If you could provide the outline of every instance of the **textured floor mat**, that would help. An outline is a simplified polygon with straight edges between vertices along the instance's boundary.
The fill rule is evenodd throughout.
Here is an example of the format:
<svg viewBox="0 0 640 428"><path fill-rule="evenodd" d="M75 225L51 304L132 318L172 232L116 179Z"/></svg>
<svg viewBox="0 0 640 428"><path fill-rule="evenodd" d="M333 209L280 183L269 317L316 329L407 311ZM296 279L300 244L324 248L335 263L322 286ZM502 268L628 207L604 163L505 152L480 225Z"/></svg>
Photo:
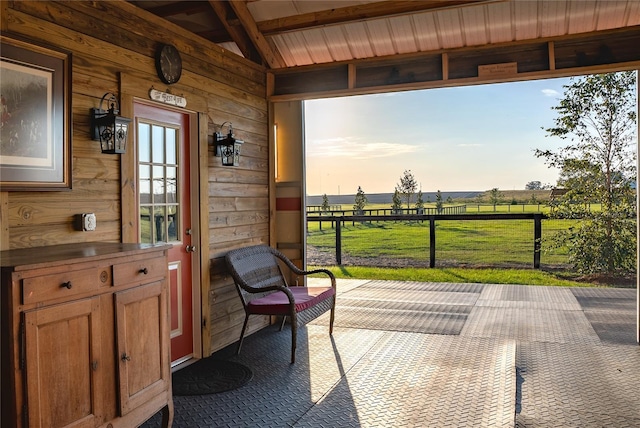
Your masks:
<svg viewBox="0 0 640 428"><path fill-rule="evenodd" d="M636 294L636 290L606 289L590 289L574 288L572 292L583 309L585 315L602 342L611 345L633 345L637 343Z"/></svg>
<svg viewBox="0 0 640 428"><path fill-rule="evenodd" d="M477 337L509 338L520 341L572 343L592 344L597 345L601 343L593 328L582 311L567 311L521 308L511 308L475 307L472 311L464 328L461 332L461 336ZM571 329L566 328L571 325Z"/></svg>
<svg viewBox="0 0 640 428"><path fill-rule="evenodd" d="M363 289L382 289L405 290L434 291L458 293L481 293L485 285L481 284L469 283L432 283L405 281L389 281L373 280L360 287Z"/></svg>
<svg viewBox="0 0 640 428"><path fill-rule="evenodd" d="M337 299L335 325L340 327L451 335L459 334L483 286L472 284L463 284L457 289L448 284L430 283L418 283L391 281L371 281L345 293ZM329 314L324 314L311 324L328 324Z"/></svg>
<svg viewBox="0 0 640 428"><path fill-rule="evenodd" d="M433 312L410 310L360 307L337 307L334 325L340 327L379 330L454 335L460 334L468 315L464 313L459 313L459 307L453 307L458 311L452 313L442 312ZM311 323L328 325L328 315L326 314ZM465 308L469 310L470 306Z"/></svg>
<svg viewBox="0 0 640 428"><path fill-rule="evenodd" d="M613 311L619 312L623 311L635 314L636 308L636 290L628 289L618 289L575 288L570 289L584 310Z"/></svg>
<svg viewBox="0 0 640 428"><path fill-rule="evenodd" d="M541 343L521 343L518 347L516 364L518 368L519 381L516 427L571 427L592 428L611 427L616 428L640 426L640 396L637 391L640 383L640 349L636 346L594 346L571 344Z"/></svg>
<svg viewBox="0 0 640 428"><path fill-rule="evenodd" d="M591 324L602 343L612 345L637 345L636 340L636 326L635 313L626 314L619 312L593 311L584 311L585 315Z"/></svg>
<svg viewBox="0 0 640 428"><path fill-rule="evenodd" d="M640 380L640 347L620 344L628 340L627 319L635 314L635 290L581 289L503 285L463 285L455 292L455 285L403 283L392 281L351 282L338 290L338 316L361 317L364 313L378 312L365 329L335 327L333 336L328 336L326 325L308 325L299 329L296 365L289 364L291 337L288 327L283 332L272 326L246 337L241 356L235 356L235 344L216 353L216 357L240 362L253 370L254 378L242 388L214 395L175 397L175 428L246 427L495 427L507 426L557 428L640 427L640 396L637 391ZM451 327L434 329L452 332L456 317L468 319L460 335L421 334L371 329L370 325L404 317L403 328L412 328L426 319L416 319L412 312L422 312L433 317L426 325L435 326L442 320ZM386 299L367 299L359 288L369 286ZM161 420L159 413L143 428L158 428ZM416 291L415 301L405 298Z"/></svg>
<svg viewBox="0 0 640 428"><path fill-rule="evenodd" d="M517 308L540 309L567 310L581 310L581 307L571 290L566 288L552 287L536 287L516 285L494 284L485 286L476 304L478 306L502 307Z"/></svg>
<svg viewBox="0 0 640 428"><path fill-rule="evenodd" d="M297 427L512 427L514 423L515 389L515 343L511 341L498 341L490 339L472 339L462 340L458 337L448 336L418 335L409 333L385 334L376 345L325 397L296 423Z"/></svg>

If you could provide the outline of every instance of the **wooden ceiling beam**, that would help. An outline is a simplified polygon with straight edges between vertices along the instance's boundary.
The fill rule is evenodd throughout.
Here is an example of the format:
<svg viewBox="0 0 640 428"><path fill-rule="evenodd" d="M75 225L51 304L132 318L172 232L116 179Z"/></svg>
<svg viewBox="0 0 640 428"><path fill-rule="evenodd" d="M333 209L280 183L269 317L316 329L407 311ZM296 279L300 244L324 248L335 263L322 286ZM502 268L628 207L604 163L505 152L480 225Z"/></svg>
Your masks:
<svg viewBox="0 0 640 428"><path fill-rule="evenodd" d="M639 69L640 65L640 25L630 27L539 39L533 39L482 46L468 47L354 60L295 67L271 71L272 88L268 100L276 102L436 88L529 80L554 77L563 77ZM481 67L515 64L515 68L480 73Z"/></svg>
<svg viewBox="0 0 640 428"><path fill-rule="evenodd" d="M234 12L230 5L233 2L226 2L215 0L209 0L209 4L214 12L218 17L224 27L231 38L236 44L244 57L260 64L263 64L263 57L245 30L240 20L234 14Z"/></svg>
<svg viewBox="0 0 640 428"><path fill-rule="evenodd" d="M413 1L383 1L326 10L262 21L257 23L258 30L264 35L273 35L290 31L307 29L316 27L370 19L440 9L452 8L497 0L435 0Z"/></svg>
<svg viewBox="0 0 640 428"><path fill-rule="evenodd" d="M186 14L188 15L200 12L207 6L200 1L181 1L152 7L145 9L154 14L164 18L180 14ZM142 3L139 1L134 1L133 4Z"/></svg>
<svg viewBox="0 0 640 428"><path fill-rule="evenodd" d="M246 1L231 0L227 2L230 5L252 43L260 54L262 58L271 69L282 68L286 66L285 61L277 50L273 49L260 30L257 25L247 6ZM210 0L210 3L217 3L213 0Z"/></svg>

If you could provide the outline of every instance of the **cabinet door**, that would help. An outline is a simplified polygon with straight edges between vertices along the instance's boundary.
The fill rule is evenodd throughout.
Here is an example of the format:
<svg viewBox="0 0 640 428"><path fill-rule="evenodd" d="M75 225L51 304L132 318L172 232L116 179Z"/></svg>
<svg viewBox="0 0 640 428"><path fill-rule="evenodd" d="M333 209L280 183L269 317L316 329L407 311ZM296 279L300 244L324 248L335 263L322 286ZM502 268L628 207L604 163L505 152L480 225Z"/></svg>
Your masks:
<svg viewBox="0 0 640 428"><path fill-rule="evenodd" d="M155 396L168 390L170 378L167 320L167 293L163 282L157 282L121 292L115 294L117 339L119 370L120 411L124 415Z"/></svg>
<svg viewBox="0 0 640 428"><path fill-rule="evenodd" d="M91 298L24 312L26 356L26 398L28 405L27 415L30 427L96 427L104 416L102 407L105 399L102 395L101 373L103 372L100 362L101 351L100 347L101 339L99 298Z"/></svg>

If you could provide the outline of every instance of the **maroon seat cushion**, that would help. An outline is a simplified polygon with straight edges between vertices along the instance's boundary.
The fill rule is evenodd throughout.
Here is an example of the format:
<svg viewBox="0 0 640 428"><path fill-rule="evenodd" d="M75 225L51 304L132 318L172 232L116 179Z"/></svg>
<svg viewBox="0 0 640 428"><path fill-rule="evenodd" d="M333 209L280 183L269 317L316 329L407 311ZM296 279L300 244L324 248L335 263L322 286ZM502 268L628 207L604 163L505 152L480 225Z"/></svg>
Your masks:
<svg viewBox="0 0 640 428"><path fill-rule="evenodd" d="M267 296L253 300L248 305L248 311L253 314L276 315L286 315L290 314L289 301L285 293L278 291ZM294 287L289 288L294 297L296 312L300 312L336 294L335 289L331 287Z"/></svg>

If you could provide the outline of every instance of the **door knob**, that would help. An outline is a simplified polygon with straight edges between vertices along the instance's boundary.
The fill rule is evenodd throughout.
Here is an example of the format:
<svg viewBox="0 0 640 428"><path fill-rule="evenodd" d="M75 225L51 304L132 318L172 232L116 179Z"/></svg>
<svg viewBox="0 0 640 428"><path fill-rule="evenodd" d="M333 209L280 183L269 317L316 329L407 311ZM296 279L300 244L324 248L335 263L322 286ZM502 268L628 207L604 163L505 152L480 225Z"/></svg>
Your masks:
<svg viewBox="0 0 640 428"><path fill-rule="evenodd" d="M196 247L191 245L187 245L185 249L186 249L186 252L195 252L196 248Z"/></svg>

